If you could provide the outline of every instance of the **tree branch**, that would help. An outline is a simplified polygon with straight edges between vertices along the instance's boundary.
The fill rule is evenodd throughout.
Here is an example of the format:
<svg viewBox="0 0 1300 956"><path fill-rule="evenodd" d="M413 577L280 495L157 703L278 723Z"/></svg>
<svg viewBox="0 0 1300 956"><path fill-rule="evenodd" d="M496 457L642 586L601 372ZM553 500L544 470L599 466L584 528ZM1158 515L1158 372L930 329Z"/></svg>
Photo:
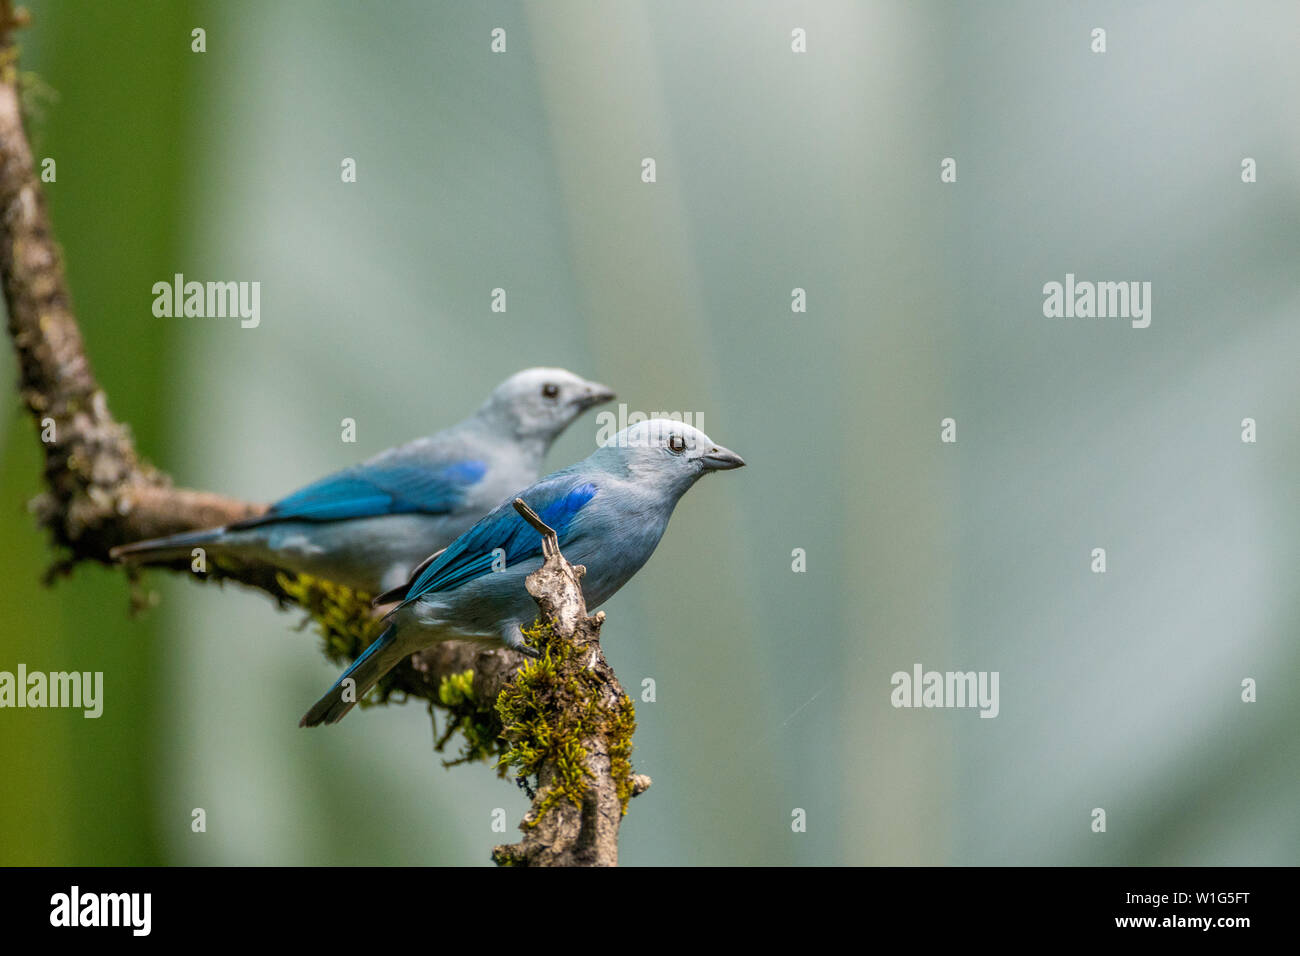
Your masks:
<svg viewBox="0 0 1300 956"><path fill-rule="evenodd" d="M650 779L630 772L631 735L635 727L632 704L604 657L598 638L605 612L588 617L580 582L586 568L569 564L560 552L557 536L522 499L515 498L514 508L542 535L544 564L526 578L525 587L538 603L544 627L539 629L542 660L526 662L510 685L502 690L497 706L505 726L503 735L511 746L501 762L535 778L532 807L520 826L525 835L519 843L495 847L493 857L499 864L535 866L617 865L617 833L629 799L649 788Z"/></svg>
<svg viewBox="0 0 1300 956"><path fill-rule="evenodd" d="M118 544L226 523L260 513L265 508L208 492L170 488L170 479L138 458L128 429L114 419L90 365L72 307L61 259L25 131L12 31L26 22L24 10L15 15L8 0L0 1L0 272L8 314L8 326L18 358L20 395L41 434L45 455L45 491L31 506L58 546L71 553L51 571L67 570L84 559L110 564L109 550ZM224 569L215 576L232 578L282 597L273 575L254 569Z"/></svg>

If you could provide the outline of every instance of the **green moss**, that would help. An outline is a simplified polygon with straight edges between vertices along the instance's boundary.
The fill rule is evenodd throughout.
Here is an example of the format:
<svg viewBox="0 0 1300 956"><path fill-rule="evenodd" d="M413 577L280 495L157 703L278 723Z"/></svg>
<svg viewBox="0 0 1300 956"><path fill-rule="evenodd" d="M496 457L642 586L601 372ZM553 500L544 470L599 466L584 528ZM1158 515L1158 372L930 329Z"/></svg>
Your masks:
<svg viewBox="0 0 1300 956"><path fill-rule="evenodd" d="M503 845L494 848L491 858L496 865L500 867L507 867L519 865L520 861L518 854L509 846Z"/></svg>
<svg viewBox="0 0 1300 956"><path fill-rule="evenodd" d="M355 659L372 641L378 638L384 629L383 621L373 615L370 596L342 585L306 574L291 575L279 573L276 581L288 595L308 612L309 619L315 622L324 642L324 653L334 663L343 664Z"/></svg>
<svg viewBox="0 0 1300 956"><path fill-rule="evenodd" d="M625 694L610 709L602 706L603 688L576 647L555 637L549 624L537 622L523 633L528 644L538 650L541 657L528 660L499 695L496 704L508 747L497 762L501 772L512 768L517 782L533 799L543 790L529 826L535 826L548 811L566 799L579 808L589 787L588 754L581 741L602 736L609 741L612 766L624 812L632 793L631 754L635 717L631 700ZM539 775L545 766L553 772L544 789L540 784Z"/></svg>
<svg viewBox="0 0 1300 956"><path fill-rule="evenodd" d="M553 771L532 822L565 799L580 807L590 784L584 739L604 738L624 812L632 794L631 739L636 725L633 704L625 694L611 706L602 705L604 687L586 666L586 656L571 644L556 638L549 625L538 622L524 632L525 640L542 656L527 660L494 701L480 699L473 670L445 676L429 706L445 710L445 726L434 747L440 753L457 732L463 740L458 756L444 766L495 757L500 776L512 771L518 784L533 798L540 786L538 776L544 766ZM369 596L338 584L306 574L279 574L277 581L286 594L308 612L303 626L314 623L323 641L325 655L340 667L353 660L384 632L384 619L374 617ZM413 696L428 697L428 690L408 668L395 668L380 680L377 691L361 702L364 707Z"/></svg>
<svg viewBox="0 0 1300 956"><path fill-rule="evenodd" d="M440 682L439 693L439 702L447 707L458 706L473 701L474 697L473 683L474 673L471 668L461 673L444 676Z"/></svg>
<svg viewBox="0 0 1300 956"><path fill-rule="evenodd" d="M474 688L474 670L468 669L461 673L443 676L438 691L438 703L448 712L443 733L435 745L436 751L441 752L452 735L459 731L464 741L457 759L442 762L447 767L471 761L488 759L499 755L505 747L500 737L501 727L493 706L480 700Z"/></svg>
<svg viewBox="0 0 1300 956"><path fill-rule="evenodd" d="M617 703L610 717L610 724L607 731L609 739L609 755L611 763L611 775L616 782L617 792L624 814L633 795L633 777L631 761L631 755L633 747L632 738L636 728L635 712L631 699L624 694Z"/></svg>

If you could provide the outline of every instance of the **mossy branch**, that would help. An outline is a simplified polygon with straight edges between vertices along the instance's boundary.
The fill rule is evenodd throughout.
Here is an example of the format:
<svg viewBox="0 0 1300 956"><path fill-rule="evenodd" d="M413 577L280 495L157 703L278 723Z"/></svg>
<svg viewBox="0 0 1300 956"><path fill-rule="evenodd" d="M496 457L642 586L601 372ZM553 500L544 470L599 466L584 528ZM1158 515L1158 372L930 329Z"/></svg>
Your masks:
<svg viewBox="0 0 1300 956"><path fill-rule="evenodd" d="M86 560L110 565L109 549L128 542L219 525L261 513L266 506L239 501L211 492L172 488L170 478L138 458L128 427L114 419L88 359L67 286L63 265L25 129L18 63L12 32L28 23L26 13L0 0L0 273L7 310L8 327L18 359L20 395L40 435L45 456L44 491L30 506L63 554L47 572L47 581ZM230 578L282 598L273 573L263 568L223 567L207 576L212 580Z"/></svg>
<svg viewBox="0 0 1300 956"><path fill-rule="evenodd" d="M573 865L616 866L618 830L630 798L649 787L649 778L632 774L630 758L635 720L633 705L605 659L598 640L605 613L588 616L580 582L586 568L569 564L560 552L556 535L521 498L514 501L515 509L542 535L544 564L526 578L525 586L539 605L540 621L524 635L540 656L523 664L514 680L500 694L497 705L509 747L498 765L513 770L534 801L520 828L525 835L519 843L495 847L493 858L500 865L558 866Z"/></svg>

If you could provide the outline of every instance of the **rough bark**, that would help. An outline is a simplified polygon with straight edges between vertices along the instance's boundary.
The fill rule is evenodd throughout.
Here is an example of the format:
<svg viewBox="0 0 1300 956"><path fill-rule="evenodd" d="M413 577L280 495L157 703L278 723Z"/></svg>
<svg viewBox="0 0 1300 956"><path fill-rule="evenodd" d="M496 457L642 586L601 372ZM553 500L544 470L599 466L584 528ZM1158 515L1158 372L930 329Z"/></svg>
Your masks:
<svg viewBox="0 0 1300 956"><path fill-rule="evenodd" d="M8 1L0 4L0 270L7 309L8 327L18 359L20 395L43 439L45 491L30 505L57 545L69 554L50 571L65 571L84 559L110 564L109 549L125 542L217 525L260 513L265 508L209 492L171 488L170 479L138 458L128 428L114 419L88 359L71 303L62 263L24 127L13 30L24 23L23 11L16 17ZM281 597L273 575L257 569L231 569L213 577L232 577Z"/></svg>

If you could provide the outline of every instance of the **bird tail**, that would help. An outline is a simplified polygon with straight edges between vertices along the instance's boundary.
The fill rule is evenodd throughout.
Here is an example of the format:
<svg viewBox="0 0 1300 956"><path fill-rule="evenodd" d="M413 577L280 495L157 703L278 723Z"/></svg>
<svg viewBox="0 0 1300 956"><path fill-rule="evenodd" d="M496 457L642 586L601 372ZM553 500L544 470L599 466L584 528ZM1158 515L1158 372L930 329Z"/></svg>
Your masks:
<svg viewBox="0 0 1300 956"><path fill-rule="evenodd" d="M189 552L193 547L210 544L227 531L225 526L201 531L182 533L166 537L143 540L115 547L109 553L113 560L147 563L189 556Z"/></svg>
<svg viewBox="0 0 1300 956"><path fill-rule="evenodd" d="M311 727L324 723L333 724L342 719L388 671L401 661L404 653L396 645L397 628L392 624L358 657L327 693L320 698L300 721L299 727Z"/></svg>

